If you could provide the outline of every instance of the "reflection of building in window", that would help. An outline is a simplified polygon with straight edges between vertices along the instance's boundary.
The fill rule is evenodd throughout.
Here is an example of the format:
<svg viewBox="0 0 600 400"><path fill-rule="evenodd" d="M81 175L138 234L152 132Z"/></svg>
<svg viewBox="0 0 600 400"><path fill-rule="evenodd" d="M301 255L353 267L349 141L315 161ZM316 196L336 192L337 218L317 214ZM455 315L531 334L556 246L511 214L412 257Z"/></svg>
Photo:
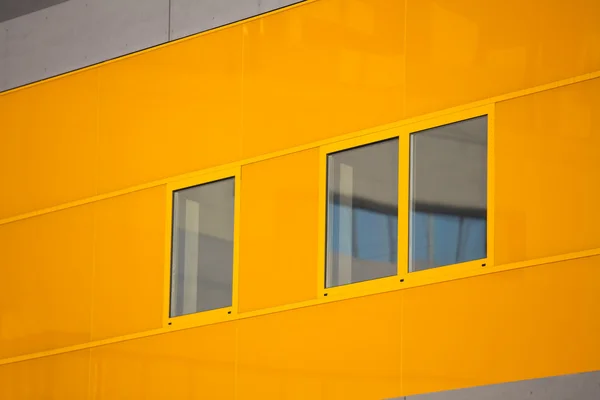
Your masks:
<svg viewBox="0 0 600 400"><path fill-rule="evenodd" d="M413 252L413 269L418 270L427 269L442 265L449 265L486 257L486 218L480 218L419 212L415 212L413 218L413 233L415 237Z"/></svg>
<svg viewBox="0 0 600 400"><path fill-rule="evenodd" d="M410 272L485 258L486 253L487 199L487 117L483 116L411 134L411 177L410 200L411 204L410 233Z"/></svg>
<svg viewBox="0 0 600 400"><path fill-rule="evenodd" d="M231 306L232 299L234 206L234 179L230 178L176 191L174 195L174 207L171 294L171 317Z"/></svg>
<svg viewBox="0 0 600 400"><path fill-rule="evenodd" d="M352 219L354 223L352 228L353 232L352 236L354 241L354 246L351 242L339 240L339 230L334 230L333 234L332 249L334 252L362 260L396 264L397 260L397 234L398 230L397 221L398 219L396 213L392 214L375 209L355 208L351 209L338 203L333 203L330 208L336 219L343 219L342 215L352 214Z"/></svg>
<svg viewBox="0 0 600 400"><path fill-rule="evenodd" d="M430 268L436 265L448 265L486 257L486 218L416 212L413 219L414 227L414 235L418 237L418 247L414 248L414 256L415 269L420 270ZM338 203L334 203L330 208L337 218L352 212L354 245L348 241L338 240L340 232L336 229L333 233L332 251L348 257L360 260L364 263L369 262L396 265L397 261L397 245L398 219L397 215L385 211L385 207L355 208L351 209Z"/></svg>
<svg viewBox="0 0 600 400"><path fill-rule="evenodd" d="M337 286L395 275L397 271L397 224L398 202L398 139L388 140L335 153L328 156L328 186L326 287Z"/></svg>

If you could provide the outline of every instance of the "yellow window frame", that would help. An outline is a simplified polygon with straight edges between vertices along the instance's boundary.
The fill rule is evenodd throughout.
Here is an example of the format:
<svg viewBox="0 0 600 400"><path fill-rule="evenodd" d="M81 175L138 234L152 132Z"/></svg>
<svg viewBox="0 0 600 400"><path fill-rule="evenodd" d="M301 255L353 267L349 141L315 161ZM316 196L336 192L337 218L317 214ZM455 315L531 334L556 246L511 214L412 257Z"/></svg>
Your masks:
<svg viewBox="0 0 600 400"><path fill-rule="evenodd" d="M406 261L406 267L400 277L405 286L416 286L456 279L470 275L476 271L494 266L494 167L495 163L493 151L494 135L494 104L468 109L460 112L452 113L406 125L402 136L404 145L400 157L400 163L404 165L403 173L408 179L410 172L410 139L411 135L426 130L482 116L487 116L487 207L486 230L486 257L481 259L447 265L420 271L408 272L409 228L409 199L410 181L406 186L405 196L407 201L406 206L407 217L402 228L406 235L405 247L407 252Z"/></svg>
<svg viewBox="0 0 600 400"><path fill-rule="evenodd" d="M446 281L470 276L484 268L493 270L494 262L494 164L494 103L483 106L455 112L399 126L353 138L321 146L319 157L319 209L317 279L319 298L350 298ZM486 258L419 271L409 272L409 228L410 206L409 202L410 184L410 165L411 161L410 146L411 135L425 130L477 117L487 115L487 217L486 238L487 254ZM399 154L398 189L398 252L397 275L328 288L325 287L326 265L327 205L327 159L330 154L381 141L398 137Z"/></svg>
<svg viewBox="0 0 600 400"><path fill-rule="evenodd" d="M237 166L200 174L193 177L166 183L166 206L165 247L163 309L163 327L178 329L206 325L236 319L238 312L238 294L239 260L240 228L241 189L241 165ZM232 299L231 306L174 317L170 317L171 299L173 216L173 199L175 191L221 180L234 177L234 211L233 254Z"/></svg>
<svg viewBox="0 0 600 400"><path fill-rule="evenodd" d="M372 293L394 290L398 279L397 275L343 285L329 288L325 288L326 264L327 205L327 161L330 154L398 137L399 146L401 146L401 129L397 128L389 129L321 146L319 150L319 200L318 249L318 291L319 297L352 297L366 295ZM400 199L403 185L399 174L399 209L403 206ZM398 245L399 253L401 248L399 237ZM401 156L401 152L399 148L399 161ZM400 253L398 259L402 259ZM399 219L403 217L399 215Z"/></svg>

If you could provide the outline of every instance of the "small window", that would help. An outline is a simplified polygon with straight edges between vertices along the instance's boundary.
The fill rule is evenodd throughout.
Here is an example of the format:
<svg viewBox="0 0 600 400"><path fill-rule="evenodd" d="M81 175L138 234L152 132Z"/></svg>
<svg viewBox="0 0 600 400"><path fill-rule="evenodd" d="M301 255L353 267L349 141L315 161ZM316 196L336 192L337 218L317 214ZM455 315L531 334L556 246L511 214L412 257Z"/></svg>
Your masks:
<svg viewBox="0 0 600 400"><path fill-rule="evenodd" d="M398 139L396 138L330 154L327 158L328 179L327 186L327 240L326 275L325 284L326 288L397 275L398 211Z"/></svg>
<svg viewBox="0 0 600 400"><path fill-rule="evenodd" d="M234 215L234 177L221 180L175 191L173 197L173 221L170 316L173 317L232 306L233 256Z"/></svg>
<svg viewBox="0 0 600 400"><path fill-rule="evenodd" d="M410 234L410 271L412 272L486 258L487 252L487 115L438 127L411 134Z"/></svg>

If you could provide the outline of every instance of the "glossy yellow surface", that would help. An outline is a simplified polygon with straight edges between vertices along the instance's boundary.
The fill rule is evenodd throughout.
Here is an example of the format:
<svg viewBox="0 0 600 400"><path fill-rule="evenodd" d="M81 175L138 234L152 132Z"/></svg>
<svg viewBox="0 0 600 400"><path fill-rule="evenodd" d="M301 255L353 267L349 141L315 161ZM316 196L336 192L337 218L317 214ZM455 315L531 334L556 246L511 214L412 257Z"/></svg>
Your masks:
<svg viewBox="0 0 600 400"><path fill-rule="evenodd" d="M600 149L600 89L600 78L499 103L496 110L496 188L497 221L496 230L497 263L506 263L533 259L600 247L600 190L598 184Z"/></svg>
<svg viewBox="0 0 600 400"><path fill-rule="evenodd" d="M0 201L0 218L47 207L92 195L275 151L478 100L590 72L600 70L600 4L594 0L577 0L567 3L554 0L542 7L513 0L473 4L465 0L406 0L398 3L385 0L319 0L135 55L54 80L0 95L1 179L15 189Z"/></svg>
<svg viewBox="0 0 600 400"><path fill-rule="evenodd" d="M487 98L501 94L600 70L600 3L595 0L576 0L568 2L557 0L545 1L542 6L537 1L503 0L476 2L468 0L406 0L407 13L406 26L406 116L414 116Z"/></svg>
<svg viewBox="0 0 600 400"><path fill-rule="evenodd" d="M402 293L396 292L323 305L239 321L238 346L238 399L303 399L389 398L400 392L400 353L401 323L400 312Z"/></svg>
<svg viewBox="0 0 600 400"><path fill-rule="evenodd" d="M109 345L92 349L91 370L91 398L95 400L164 399L234 399L236 326L232 323L226 323L192 330L185 330L166 335L161 335Z"/></svg>
<svg viewBox="0 0 600 400"><path fill-rule="evenodd" d="M318 221L318 188L315 184L319 174L318 151L313 149L247 165L242 168L240 232L239 312L243 312L313 299L317 294L317 278L314 268L310 268L317 259L317 244L316 240Z"/></svg>
<svg viewBox="0 0 600 400"><path fill-rule="evenodd" d="M242 42L240 26L205 35L112 63L99 69L99 99L98 190L103 193L158 179L238 160L241 152L241 80L242 72L240 55Z"/></svg>
<svg viewBox="0 0 600 400"><path fill-rule="evenodd" d="M89 399L89 379L90 349L31 360L19 363L0 365L0 398L14 400L44 399L53 400L69 400L73 399L82 400Z"/></svg>
<svg viewBox="0 0 600 400"><path fill-rule="evenodd" d="M600 369L599 323L600 271L598 165L600 98L600 5L595 0L547 1L544 7L513 1L469 2L461 0L317 0L52 80L0 95L0 308L0 399L186 399L380 399L476 385ZM359 141L390 129L398 133L405 160L410 129L455 119L481 109L495 110L490 122L490 211L491 265L465 270L456 265L425 273L391 278L325 297L320 282L324 208L318 194L325 181L320 153L349 139ZM239 176L236 201L236 268L231 315L205 314L178 325L165 316L169 290L169 191L178 184L234 171ZM408 199L408 168L400 166L400 204ZM407 241L406 233L399 232L400 247Z"/></svg>
<svg viewBox="0 0 600 400"><path fill-rule="evenodd" d="M162 327L164 236L164 187L158 187L6 224L0 225L1 263L3 275L0 284L0 357L4 358L54 349Z"/></svg>
<svg viewBox="0 0 600 400"><path fill-rule="evenodd" d="M412 289L404 292L402 308L402 387L405 395L595 370L600 370L600 348L597 344L597 338L600 333L600 321L597 317L600 300L600 256L505 272Z"/></svg>
<svg viewBox="0 0 600 400"><path fill-rule="evenodd" d="M162 327L162 318L164 255L164 185L154 188L137 192L95 203L95 247L93 313L92 318L92 340L98 340Z"/></svg>
<svg viewBox="0 0 600 400"><path fill-rule="evenodd" d="M98 101L97 90L97 70L88 70L63 79L24 89L0 96L0 181L3 187L0 199L0 219L95 195L96 185L96 161L98 150L96 146L97 137L96 133Z"/></svg>
<svg viewBox="0 0 600 400"><path fill-rule="evenodd" d="M244 131L243 158L250 157L398 120L404 116L404 3L385 0L319 0L289 11L269 16L250 22L244 26L244 105L243 109Z"/></svg>
<svg viewBox="0 0 600 400"><path fill-rule="evenodd" d="M600 257L592 257L421 287L404 291L364 297L117 343L93 348L90 369L92 399L103 399L207 397L229 399L379 399L425 392L600 369L600 348L596 345L600 324L596 317L600 294ZM38 371L59 367L54 390L67 390L61 383L68 376L75 388L83 382L81 369L74 375L68 372L81 352L56 356L0 366L0 393L17 393L20 389L45 393L51 378ZM12 379L23 370L33 372L25 379ZM23 388L25 382L32 388Z"/></svg>
<svg viewBox="0 0 600 400"><path fill-rule="evenodd" d="M0 226L0 263L2 274L0 281L0 358L4 358L83 343L90 341L92 277L91 265L93 256L92 206L74 207L58 213L52 213Z"/></svg>

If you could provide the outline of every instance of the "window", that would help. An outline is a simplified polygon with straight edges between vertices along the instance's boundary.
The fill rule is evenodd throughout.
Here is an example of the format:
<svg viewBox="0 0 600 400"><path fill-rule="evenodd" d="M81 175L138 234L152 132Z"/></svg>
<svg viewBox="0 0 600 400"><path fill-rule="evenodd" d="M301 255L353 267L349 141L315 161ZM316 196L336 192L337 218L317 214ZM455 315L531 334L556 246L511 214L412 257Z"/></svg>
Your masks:
<svg viewBox="0 0 600 400"><path fill-rule="evenodd" d="M398 139L395 138L330 154L327 157L328 180L327 185L327 216L326 271L325 284L327 288L396 275L397 271L398 243Z"/></svg>
<svg viewBox="0 0 600 400"><path fill-rule="evenodd" d="M410 134L411 152L410 221L409 271L412 272L486 258L487 254L487 115Z"/></svg>
<svg viewBox="0 0 600 400"><path fill-rule="evenodd" d="M225 179L175 191L173 195L173 222L171 268L171 295L170 316L173 317L232 306L234 212L235 178Z"/></svg>

